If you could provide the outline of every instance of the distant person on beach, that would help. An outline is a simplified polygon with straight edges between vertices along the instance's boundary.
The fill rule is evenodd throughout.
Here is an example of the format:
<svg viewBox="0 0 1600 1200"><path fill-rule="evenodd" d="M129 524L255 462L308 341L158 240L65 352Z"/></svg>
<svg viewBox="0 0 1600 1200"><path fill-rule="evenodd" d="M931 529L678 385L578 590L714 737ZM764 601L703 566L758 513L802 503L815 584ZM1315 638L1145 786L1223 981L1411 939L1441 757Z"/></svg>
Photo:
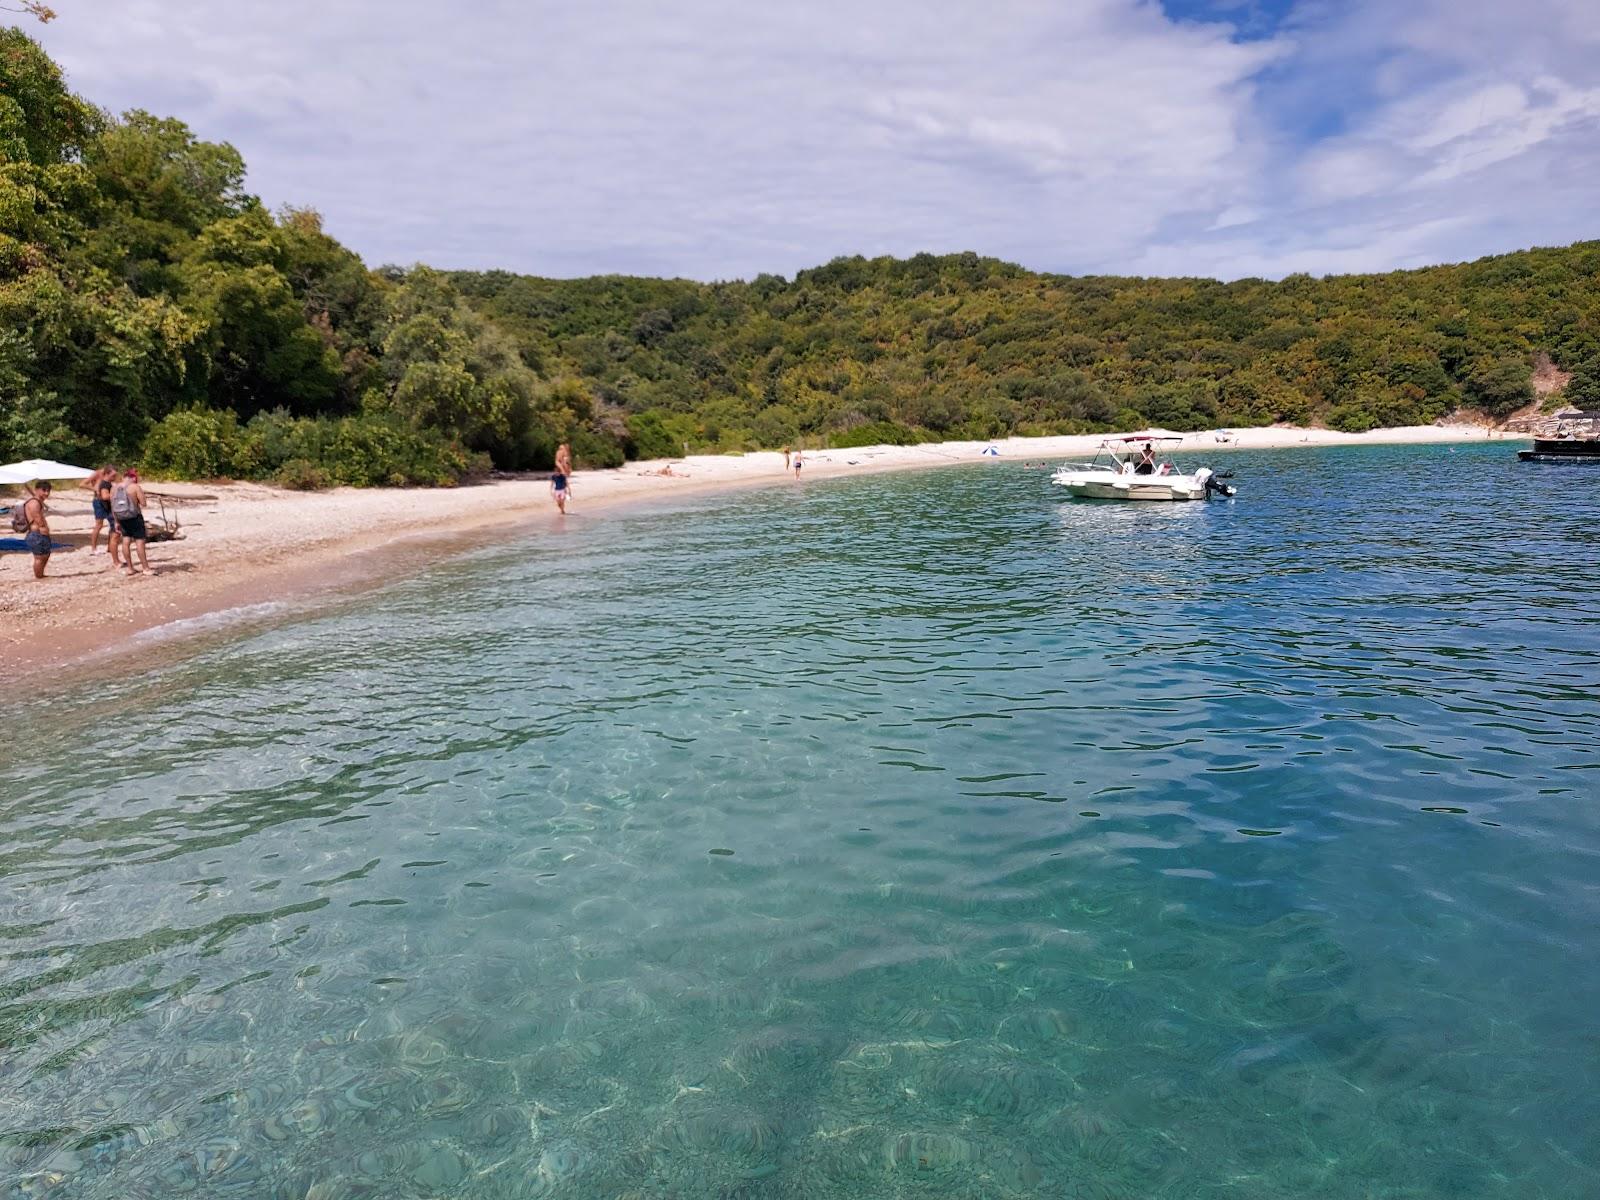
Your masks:
<svg viewBox="0 0 1600 1200"><path fill-rule="evenodd" d="M784 461L784 467L786 471L790 468L791 462L791 449L786 446L783 451Z"/></svg>
<svg viewBox="0 0 1600 1200"><path fill-rule="evenodd" d="M51 555L52 543L46 510L46 502L52 493L52 483L42 480L32 488L27 488L21 511L25 529L25 544L28 551L33 557L33 572L35 580L44 578L46 566Z"/></svg>
<svg viewBox="0 0 1600 1200"><path fill-rule="evenodd" d="M116 473L115 466L105 465L85 480L83 486L92 493L93 527L89 554L97 554L102 527L108 525L107 536L108 551L116 527L110 512L110 496Z"/></svg>
<svg viewBox="0 0 1600 1200"><path fill-rule="evenodd" d="M796 480L800 478L803 465L803 451L796 449L793 456L793 468Z"/></svg>
<svg viewBox="0 0 1600 1200"><path fill-rule="evenodd" d="M563 441L556 450L554 470L551 477L551 491L560 513L564 515L566 511L566 504L570 494L571 456L570 445Z"/></svg>
<svg viewBox="0 0 1600 1200"><path fill-rule="evenodd" d="M148 571L147 544L148 533L143 508L146 501L136 470L130 468L124 480L112 488L111 509L120 537L125 573L131 577ZM139 568L134 567L135 548L139 559ZM117 565L114 554L112 567Z"/></svg>

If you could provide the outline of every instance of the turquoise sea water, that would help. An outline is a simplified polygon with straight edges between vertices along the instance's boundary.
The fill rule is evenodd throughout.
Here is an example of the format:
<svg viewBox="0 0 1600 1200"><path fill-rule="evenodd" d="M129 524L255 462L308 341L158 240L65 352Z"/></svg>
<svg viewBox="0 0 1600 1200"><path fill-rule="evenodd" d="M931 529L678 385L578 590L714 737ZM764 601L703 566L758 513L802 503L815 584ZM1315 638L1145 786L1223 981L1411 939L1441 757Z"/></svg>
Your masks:
<svg viewBox="0 0 1600 1200"><path fill-rule="evenodd" d="M776 488L532 532L319 612L230 628L127 673L12 711L0 771L0 1196L11 1197L1196 1197L1582 1197L1600 1194L1600 471L1517 465L1511 447L1308 450L1228 457L1242 489L1234 504L1135 507L1066 502L1039 472L1007 464Z"/></svg>

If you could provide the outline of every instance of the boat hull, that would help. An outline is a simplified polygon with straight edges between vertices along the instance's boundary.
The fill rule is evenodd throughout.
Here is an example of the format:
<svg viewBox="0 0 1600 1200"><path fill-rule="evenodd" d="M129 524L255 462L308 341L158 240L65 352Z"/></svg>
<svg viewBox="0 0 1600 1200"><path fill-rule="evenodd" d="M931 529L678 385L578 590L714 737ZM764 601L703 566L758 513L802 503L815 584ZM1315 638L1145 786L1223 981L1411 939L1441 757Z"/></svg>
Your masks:
<svg viewBox="0 0 1600 1200"><path fill-rule="evenodd" d="M1100 473L1085 473L1059 476L1053 481L1076 498L1113 501L1176 502L1205 500L1207 493L1204 481L1192 476L1161 476Z"/></svg>
<svg viewBox="0 0 1600 1200"><path fill-rule="evenodd" d="M1600 462L1600 440L1586 439L1536 439L1532 448L1518 451L1518 456L1521 461L1542 462Z"/></svg>

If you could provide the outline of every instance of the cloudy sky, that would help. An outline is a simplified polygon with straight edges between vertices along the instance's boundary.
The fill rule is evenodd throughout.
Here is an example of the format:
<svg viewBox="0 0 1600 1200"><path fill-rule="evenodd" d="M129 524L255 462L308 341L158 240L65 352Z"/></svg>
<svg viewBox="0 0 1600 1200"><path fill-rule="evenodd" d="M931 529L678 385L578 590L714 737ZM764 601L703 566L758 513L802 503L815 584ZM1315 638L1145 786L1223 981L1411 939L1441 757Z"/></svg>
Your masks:
<svg viewBox="0 0 1600 1200"><path fill-rule="evenodd" d="M1600 0L583 0L53 0L60 19L36 31L84 96L114 110L140 107L187 120L203 138L234 142L250 164L250 188L270 204L310 205L368 262L510 269L559 276L621 271L712 279L790 272L840 256L976 250L1049 271L1236 276L1396 268L1600 236Z"/></svg>

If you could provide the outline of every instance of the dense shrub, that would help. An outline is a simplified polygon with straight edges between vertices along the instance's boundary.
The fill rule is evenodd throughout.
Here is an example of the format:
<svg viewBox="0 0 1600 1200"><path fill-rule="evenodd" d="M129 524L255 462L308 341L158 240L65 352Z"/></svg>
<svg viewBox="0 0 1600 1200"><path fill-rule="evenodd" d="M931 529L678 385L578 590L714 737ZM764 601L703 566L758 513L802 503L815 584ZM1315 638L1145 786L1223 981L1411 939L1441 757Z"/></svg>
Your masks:
<svg viewBox="0 0 1600 1200"><path fill-rule="evenodd" d="M474 462L459 445L445 441L437 435L417 430L405 424L372 416L344 418L335 423L323 463L336 483L354 486L454 486L475 466Z"/></svg>
<svg viewBox="0 0 1600 1200"><path fill-rule="evenodd" d="M1577 364L1561 394L1566 403L1584 410L1600 410L1600 356L1593 356Z"/></svg>
<svg viewBox="0 0 1600 1200"><path fill-rule="evenodd" d="M153 429L145 444L144 463L153 474L202 480L227 476L275 480L284 486L307 489L340 484L352 486L453 486L469 475L488 472L488 456L470 454L455 442L434 431L417 429L391 415L371 414L342 418L295 418L282 410L260 413L243 427L231 411L187 409L170 414Z"/></svg>
<svg viewBox="0 0 1600 1200"><path fill-rule="evenodd" d="M297 458L285 462L273 475L273 480L278 486L293 490L311 491L323 489L331 485L331 480L327 472L320 466L308 460Z"/></svg>
<svg viewBox="0 0 1600 1200"><path fill-rule="evenodd" d="M145 439L141 461L145 470L152 475L189 479L214 479L239 473L250 474L251 462L241 473L239 458L244 442L236 415L230 410L219 411L200 408L187 408L170 413L155 425Z"/></svg>
<svg viewBox="0 0 1600 1200"><path fill-rule="evenodd" d="M588 469L620 467L626 460L623 446L617 442L601 436L586 429L578 429L569 439L575 465Z"/></svg>
<svg viewBox="0 0 1600 1200"><path fill-rule="evenodd" d="M837 448L846 448L876 445L911 445L924 440L924 435L913 428L891 421L877 421L862 423L832 435L828 439L830 445Z"/></svg>
<svg viewBox="0 0 1600 1200"><path fill-rule="evenodd" d="M1470 403L1494 416L1504 416L1532 402L1534 395L1531 379L1531 369L1526 361L1505 359L1487 361L1475 368L1465 381L1464 390Z"/></svg>
<svg viewBox="0 0 1600 1200"><path fill-rule="evenodd" d="M674 457L681 452L682 445L667 427L660 412L647 411L630 415L627 419L628 435L627 450L632 458L643 460Z"/></svg>

